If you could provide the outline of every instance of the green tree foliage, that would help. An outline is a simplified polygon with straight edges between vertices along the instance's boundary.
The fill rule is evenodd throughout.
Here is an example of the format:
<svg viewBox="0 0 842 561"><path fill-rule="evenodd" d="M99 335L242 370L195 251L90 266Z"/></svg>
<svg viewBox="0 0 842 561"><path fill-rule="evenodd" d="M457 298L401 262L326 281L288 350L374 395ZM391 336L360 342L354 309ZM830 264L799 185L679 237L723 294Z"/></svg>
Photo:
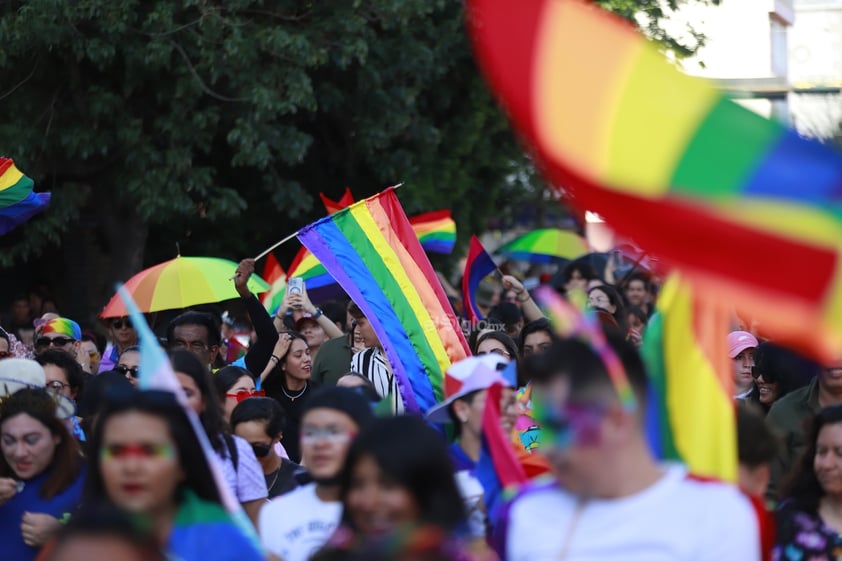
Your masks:
<svg viewBox="0 0 842 561"><path fill-rule="evenodd" d="M0 241L0 266L11 267L33 260L52 276L47 281L60 289L62 310L83 319L112 293L113 281L127 278L143 266L174 256L177 242L185 254L237 257L253 254L323 213L317 192L335 196L348 184L359 199L401 180L408 185L399 193L408 213L451 207L465 239L494 215L509 214L518 204L525 158L477 72L464 31L462 4L455 0L348 0L341 2L281 0L24 0L0 2L0 150L54 197L48 211ZM643 9L651 33L662 15L655 0L613 0L604 3L626 16Z"/></svg>

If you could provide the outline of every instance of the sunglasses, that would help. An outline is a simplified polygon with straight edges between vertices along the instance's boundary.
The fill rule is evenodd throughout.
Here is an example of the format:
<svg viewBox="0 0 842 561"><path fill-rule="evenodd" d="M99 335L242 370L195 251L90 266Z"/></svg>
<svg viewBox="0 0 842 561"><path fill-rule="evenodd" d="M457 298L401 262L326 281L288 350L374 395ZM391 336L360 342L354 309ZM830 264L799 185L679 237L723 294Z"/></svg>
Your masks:
<svg viewBox="0 0 842 561"><path fill-rule="evenodd" d="M756 366L753 366L751 372L752 378L756 380L762 376L765 383L774 383L777 381L774 375L767 371L763 371Z"/></svg>
<svg viewBox="0 0 842 561"><path fill-rule="evenodd" d="M44 337L39 337L35 342L35 347L48 347L51 345L58 347L63 347L66 345L75 341L75 339L64 337L59 336L54 338Z"/></svg>
<svg viewBox="0 0 842 561"><path fill-rule="evenodd" d="M251 446L253 450L256 457L261 458L268 456L271 450L272 446L267 444L252 443Z"/></svg>
<svg viewBox="0 0 842 561"><path fill-rule="evenodd" d="M251 397L265 397L266 395L264 390L250 389L252 390L241 390L235 393L225 393L226 397L236 398L236 400L238 403L242 401Z"/></svg>
<svg viewBox="0 0 842 561"><path fill-rule="evenodd" d="M128 329L132 329L133 325L130 319L118 319L111 322L111 326L115 329L121 329L124 327Z"/></svg>
<svg viewBox="0 0 842 561"><path fill-rule="evenodd" d="M137 378L139 375L139 366L129 367L125 365L118 365L114 370L121 373L125 377L128 373L132 378Z"/></svg>

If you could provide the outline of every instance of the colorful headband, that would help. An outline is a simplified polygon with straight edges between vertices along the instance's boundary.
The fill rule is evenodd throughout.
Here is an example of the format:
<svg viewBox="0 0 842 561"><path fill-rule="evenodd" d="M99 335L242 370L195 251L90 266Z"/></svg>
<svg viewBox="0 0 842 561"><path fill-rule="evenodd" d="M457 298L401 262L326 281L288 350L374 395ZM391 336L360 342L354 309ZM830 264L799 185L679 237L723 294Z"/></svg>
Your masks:
<svg viewBox="0 0 842 561"><path fill-rule="evenodd" d="M582 312L564 300L553 290L547 287L539 287L536 291L536 299L558 334L566 338L574 338L588 345L599 358L605 367L623 407L628 411L634 411L636 407L636 400L622 363L607 341L598 318L595 313L590 311Z"/></svg>
<svg viewBox="0 0 842 561"><path fill-rule="evenodd" d="M77 341L81 340L81 330L79 325L74 321L67 318L58 317L48 321L45 323L41 333L55 333L67 336Z"/></svg>

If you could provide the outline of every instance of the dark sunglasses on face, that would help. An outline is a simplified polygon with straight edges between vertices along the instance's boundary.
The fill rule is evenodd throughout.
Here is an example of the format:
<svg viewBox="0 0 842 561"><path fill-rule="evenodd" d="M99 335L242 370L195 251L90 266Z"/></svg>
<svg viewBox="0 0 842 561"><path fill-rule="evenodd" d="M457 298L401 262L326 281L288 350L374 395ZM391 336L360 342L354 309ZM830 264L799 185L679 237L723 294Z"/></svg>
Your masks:
<svg viewBox="0 0 842 561"><path fill-rule="evenodd" d="M765 372L757 368L757 366L753 366L751 373L752 377L756 380L762 376L765 383L775 383L776 381L774 377L769 372Z"/></svg>
<svg viewBox="0 0 842 561"><path fill-rule="evenodd" d="M51 338L47 337L39 337L35 342L35 347L47 347L51 345L51 344L57 347L63 347L66 345L75 341L74 339L60 336L60 337Z"/></svg>
<svg viewBox="0 0 842 561"><path fill-rule="evenodd" d="M266 395L264 390L259 390L254 389L250 390L242 390L235 393L226 393L226 397L231 397L236 399L238 403L242 401L251 397L265 397Z"/></svg>
<svg viewBox="0 0 842 561"><path fill-rule="evenodd" d="M133 325L130 319L121 320L123 319L117 319L112 322L111 325L114 329L121 329L125 326L128 329L132 329Z"/></svg>
<svg viewBox="0 0 842 561"><path fill-rule="evenodd" d="M261 458L265 457L269 454L271 449L271 445L265 444L252 443L251 445L253 449L254 453L256 457Z"/></svg>
<svg viewBox="0 0 842 561"><path fill-rule="evenodd" d="M137 378L139 375L139 367L137 366L129 367L125 365L118 365L115 369L115 371L120 372L125 377L128 373L132 378Z"/></svg>

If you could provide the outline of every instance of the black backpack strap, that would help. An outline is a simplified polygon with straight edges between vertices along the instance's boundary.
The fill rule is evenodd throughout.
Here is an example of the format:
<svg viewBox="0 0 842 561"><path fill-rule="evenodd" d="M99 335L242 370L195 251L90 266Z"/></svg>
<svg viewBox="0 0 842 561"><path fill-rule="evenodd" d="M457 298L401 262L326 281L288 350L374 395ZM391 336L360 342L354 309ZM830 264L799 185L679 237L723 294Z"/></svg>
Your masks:
<svg viewBox="0 0 842 561"><path fill-rule="evenodd" d="M238 467L238 451L235 440L231 435L223 433L223 438L229 451L229 454L231 458L235 471L237 471Z"/></svg>

